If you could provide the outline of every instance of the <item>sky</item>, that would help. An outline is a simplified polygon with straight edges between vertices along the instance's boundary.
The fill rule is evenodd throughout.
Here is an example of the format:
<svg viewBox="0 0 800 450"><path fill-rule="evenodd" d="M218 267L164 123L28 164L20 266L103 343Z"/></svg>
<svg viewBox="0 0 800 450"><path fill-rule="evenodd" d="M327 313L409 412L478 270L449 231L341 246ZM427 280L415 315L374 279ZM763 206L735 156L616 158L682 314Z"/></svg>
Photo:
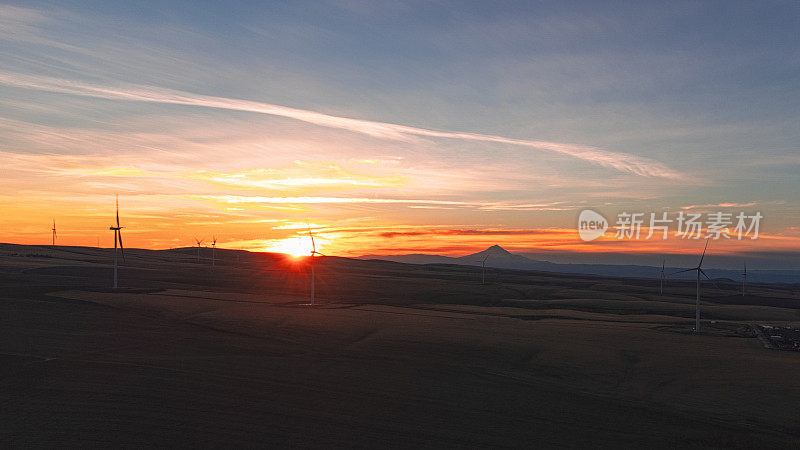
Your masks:
<svg viewBox="0 0 800 450"><path fill-rule="evenodd" d="M306 253L311 250L306 228L313 228L323 253L333 255L432 253L461 256L497 243L510 250L531 255L579 255L613 253L625 264L624 255L701 252L704 239L616 239L613 227L620 213L761 213L759 239L722 239L712 247L721 254L800 256L800 38L800 5L796 2L371 2L354 0L309 2L157 2L77 1L0 3L0 227L4 243L48 244L55 219L59 244L113 246L114 197L118 193L126 246L158 249L188 246L216 235L219 247ZM576 220L584 208L600 212L613 226L608 235L592 242L579 240Z"/></svg>

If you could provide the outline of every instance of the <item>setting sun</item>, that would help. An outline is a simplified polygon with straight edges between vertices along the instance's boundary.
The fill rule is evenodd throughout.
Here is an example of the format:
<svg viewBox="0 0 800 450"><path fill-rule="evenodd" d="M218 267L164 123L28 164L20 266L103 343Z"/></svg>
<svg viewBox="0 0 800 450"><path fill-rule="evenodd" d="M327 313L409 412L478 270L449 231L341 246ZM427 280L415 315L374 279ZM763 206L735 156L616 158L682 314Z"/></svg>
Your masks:
<svg viewBox="0 0 800 450"><path fill-rule="evenodd" d="M297 236L280 240L273 241L266 246L264 250L271 252L283 253L295 257L310 255L312 247L309 237L301 237Z"/></svg>

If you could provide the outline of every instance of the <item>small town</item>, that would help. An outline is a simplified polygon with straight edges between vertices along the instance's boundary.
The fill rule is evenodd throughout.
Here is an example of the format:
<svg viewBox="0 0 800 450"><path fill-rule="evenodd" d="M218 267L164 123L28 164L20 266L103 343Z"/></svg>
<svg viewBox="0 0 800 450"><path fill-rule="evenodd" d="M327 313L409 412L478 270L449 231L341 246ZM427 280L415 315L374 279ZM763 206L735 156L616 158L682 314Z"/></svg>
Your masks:
<svg viewBox="0 0 800 450"><path fill-rule="evenodd" d="M758 326L766 339L771 348L782 350L787 350L800 351L800 328L794 327L782 327L766 325Z"/></svg>

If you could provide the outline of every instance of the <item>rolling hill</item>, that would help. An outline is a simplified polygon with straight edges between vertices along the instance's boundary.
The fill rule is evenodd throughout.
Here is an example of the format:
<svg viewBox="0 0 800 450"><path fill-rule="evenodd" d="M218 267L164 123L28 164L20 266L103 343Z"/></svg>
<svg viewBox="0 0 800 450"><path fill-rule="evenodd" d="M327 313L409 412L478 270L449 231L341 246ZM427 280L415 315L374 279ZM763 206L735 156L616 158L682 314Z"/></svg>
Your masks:
<svg viewBox="0 0 800 450"><path fill-rule="evenodd" d="M501 269L532 270L539 271L632 278L658 278L661 268L653 266L635 265L591 264L567 264L538 260L512 253L498 245L493 245L479 252L459 257L450 257L441 255L419 254L391 255L366 255L359 258L383 260L413 264L439 264L480 265L482 260L486 257L486 266ZM800 271L792 270L748 270L747 281L754 283L800 284ZM722 282L740 283L741 273L736 270L704 268L708 275ZM685 280L692 279L691 274L678 274L675 278ZM686 268L684 267L666 267L666 274Z"/></svg>

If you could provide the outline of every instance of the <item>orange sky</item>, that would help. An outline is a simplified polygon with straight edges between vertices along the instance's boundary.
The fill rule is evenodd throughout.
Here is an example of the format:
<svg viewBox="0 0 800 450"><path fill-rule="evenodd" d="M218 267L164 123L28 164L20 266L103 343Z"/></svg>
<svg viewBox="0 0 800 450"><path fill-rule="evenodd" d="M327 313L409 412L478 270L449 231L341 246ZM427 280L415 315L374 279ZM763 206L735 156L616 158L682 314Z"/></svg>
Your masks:
<svg viewBox="0 0 800 450"><path fill-rule="evenodd" d="M684 201L657 195L657 190L668 190L673 194L704 190L689 178L682 183L660 177L621 173L613 168L591 168L562 155L553 160L554 167L580 167L581 180L572 172L543 174L528 167L519 168L502 161L444 163L425 155L449 151L446 143L399 143L308 126L291 128L266 122L260 130L233 127L217 128L210 121L207 127L173 128L159 134L76 130L35 127L19 141L48 148L81 147L81 152L73 154L0 152L5 176L0 180L3 241L30 244L49 244L52 219L56 219L60 245L113 245L113 236L108 230L114 215L114 193L119 193L126 245L159 249L194 245L194 238L209 240L217 235L220 247L300 253L310 252L306 221L310 223L322 252L331 255L430 253L462 256L498 243L511 251L624 252L696 253L697 242L678 238L632 241L615 239L613 228L604 238L587 244L577 238L577 213L588 207L604 213L613 226L618 211L676 212L761 211L765 215L758 240L727 240L714 245L716 253L800 251L799 229L774 220L784 206L780 202L706 203L690 198ZM493 144L480 144L488 154L499 149Z"/></svg>
<svg viewBox="0 0 800 450"><path fill-rule="evenodd" d="M302 253L310 251L306 222L316 231L320 250L329 255L354 256L369 254L427 253L463 255L497 244L516 252L556 251L575 252L639 252L696 253L698 243L683 239L615 240L613 228L604 238L587 244L577 238L577 215L584 208L599 210L613 225L617 212L729 212L764 213L760 239L715 243L716 252L800 251L800 231L786 222L782 202L708 203L694 199L690 194L707 188L687 177L683 182L661 177L624 174L613 168L596 167L559 155L542 174L542 165L518 167L505 161L490 161L491 151L508 150L504 145L481 144L481 161L440 161L427 155L452 152L447 142L398 143L310 126L286 128L267 121L262 128L209 126L188 129L175 126L156 134L31 127L18 141L42 147L42 153L0 152L5 177L0 179L3 241L30 244L49 244L52 219L56 219L60 245L113 245L113 236L108 230L114 215L114 193L119 193L126 245L160 249L194 245L195 237L208 240L217 235L220 247ZM81 152L58 155L45 149L79 147ZM554 167L580 168L559 174Z"/></svg>

